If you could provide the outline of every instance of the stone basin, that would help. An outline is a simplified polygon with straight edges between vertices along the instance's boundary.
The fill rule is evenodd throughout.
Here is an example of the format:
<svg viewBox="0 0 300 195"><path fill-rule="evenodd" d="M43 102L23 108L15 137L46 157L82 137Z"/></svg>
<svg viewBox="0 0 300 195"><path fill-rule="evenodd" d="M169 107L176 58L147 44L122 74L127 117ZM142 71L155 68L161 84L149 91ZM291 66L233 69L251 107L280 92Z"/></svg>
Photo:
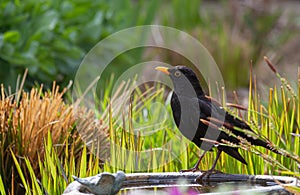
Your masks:
<svg viewBox="0 0 300 195"><path fill-rule="evenodd" d="M267 194L293 194L285 190L284 186L299 186L299 181L295 178L283 176L254 175L229 174L215 173L204 177L197 183L195 180L202 172L189 173L167 172L164 173L138 173L126 174L126 179L123 184L122 188L119 193L122 194L139 194L147 192L150 194L162 194L172 190L172 188L178 188L183 187L191 189L198 194L224 194L225 192L229 194L247 194L245 193L254 194L260 193ZM180 182L178 181L185 181L185 183Z"/></svg>

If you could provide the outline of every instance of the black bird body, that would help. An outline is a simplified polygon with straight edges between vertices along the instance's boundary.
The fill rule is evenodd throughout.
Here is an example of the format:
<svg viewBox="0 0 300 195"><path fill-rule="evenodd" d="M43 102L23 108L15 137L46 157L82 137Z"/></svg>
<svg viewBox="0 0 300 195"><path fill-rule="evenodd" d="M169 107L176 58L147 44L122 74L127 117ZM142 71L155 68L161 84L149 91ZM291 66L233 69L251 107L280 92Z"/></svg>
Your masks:
<svg viewBox="0 0 300 195"><path fill-rule="evenodd" d="M197 145L197 146L206 151L211 150L211 147L206 147L202 138L212 139L220 143L221 143L225 140L235 144L240 144L240 140L234 137L239 136L245 139L253 145L261 146L275 152L277 152L269 146L268 143L262 140L253 138L242 131L240 131L233 128L236 127L252 131L248 124L241 120L231 115L218 105L205 96L196 74L191 69L184 66L175 66L177 67L170 68L158 67L156 69L170 76L174 86L174 90L171 99L171 104L174 121L182 134ZM242 157L238 151L239 148L221 145L217 145L218 153L217 159L222 151L223 151L234 158L245 164L247 164L243 157ZM231 131L235 136L232 136L217 128L223 126ZM200 158L196 166L191 170L195 171L205 153ZM212 123L216 128L210 128L208 125ZM212 169L214 170L215 162Z"/></svg>

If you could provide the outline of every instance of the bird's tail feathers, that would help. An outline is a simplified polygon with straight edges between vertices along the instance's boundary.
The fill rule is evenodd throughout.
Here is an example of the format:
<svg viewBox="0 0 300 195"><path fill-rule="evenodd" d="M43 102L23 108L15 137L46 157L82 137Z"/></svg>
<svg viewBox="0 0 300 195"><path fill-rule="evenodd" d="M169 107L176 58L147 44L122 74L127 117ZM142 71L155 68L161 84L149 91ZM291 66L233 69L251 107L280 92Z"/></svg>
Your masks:
<svg viewBox="0 0 300 195"><path fill-rule="evenodd" d="M231 147L225 146L218 146L218 149L223 151L234 158L238 160L242 163L247 165L247 163L243 157L242 157L238 151L238 148Z"/></svg>
<svg viewBox="0 0 300 195"><path fill-rule="evenodd" d="M280 149L275 148L272 146L273 144L260 140L255 140L255 143L254 144L258 146L261 146L277 154L279 154L283 156L287 157L294 160L299 163L300 163L300 158L292 154L291 154L287 151L283 149L279 148Z"/></svg>
<svg viewBox="0 0 300 195"><path fill-rule="evenodd" d="M259 139L258 139L254 141L253 140L253 144L259 146L261 146L275 153L280 154L281 154L276 148L272 147L272 146L271 144Z"/></svg>

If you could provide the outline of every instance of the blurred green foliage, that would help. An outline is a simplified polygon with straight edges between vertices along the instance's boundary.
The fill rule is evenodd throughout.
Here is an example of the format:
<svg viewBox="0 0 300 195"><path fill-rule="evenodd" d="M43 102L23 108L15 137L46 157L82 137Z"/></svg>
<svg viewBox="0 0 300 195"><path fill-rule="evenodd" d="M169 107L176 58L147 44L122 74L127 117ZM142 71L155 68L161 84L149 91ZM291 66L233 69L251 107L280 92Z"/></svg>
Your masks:
<svg viewBox="0 0 300 195"><path fill-rule="evenodd" d="M63 1L55 0L23 1L17 0L13 1L3 0L0 4L0 59L0 83L15 86L17 74L22 74L27 67L29 72L25 88L32 86L35 82L42 83L49 87L54 79L59 85L64 86L72 79L83 57L94 45L107 36L119 30L139 25L156 24L170 26L189 33L199 40L210 52L219 66L224 78L227 89L248 85L248 69L250 60L255 61L265 55L268 47L275 47L283 43L288 39L290 32L288 28L276 29L281 12L270 11L269 6L262 6L258 9L251 7L244 7L242 11L237 10L238 3L226 2L214 2L218 7L209 8L201 1L197 0L183 1L179 0L163 1L155 0L151 1L143 0L139 1L129 0L100 0L96 1L82 0L67 0ZM112 72L116 74L116 78L132 65L140 62L145 56L145 49L141 48L126 52L116 58L107 69L105 74L108 80ZM178 59L170 51L159 52L159 59L173 65L184 64L190 65L185 59ZM221 5L222 12L218 11ZM273 34L274 28L277 33Z"/></svg>
<svg viewBox="0 0 300 195"><path fill-rule="evenodd" d="M141 11L145 5L143 1L134 2L129 0L120 1L114 0L110 1L106 0L93 1L85 0L69 0L61 1L57 0L23 1L15 1L5 0L0 3L0 44L0 59L1 69L0 73L1 83L14 86L18 74L22 74L27 67L29 71L27 82L27 88L36 81L41 82L49 86L55 79L60 85L65 86L72 78L85 53L89 51L97 42L112 33L123 28L130 26L151 23L155 12L150 12L152 8L156 7L157 1L152 1L146 4L148 11L141 15Z"/></svg>

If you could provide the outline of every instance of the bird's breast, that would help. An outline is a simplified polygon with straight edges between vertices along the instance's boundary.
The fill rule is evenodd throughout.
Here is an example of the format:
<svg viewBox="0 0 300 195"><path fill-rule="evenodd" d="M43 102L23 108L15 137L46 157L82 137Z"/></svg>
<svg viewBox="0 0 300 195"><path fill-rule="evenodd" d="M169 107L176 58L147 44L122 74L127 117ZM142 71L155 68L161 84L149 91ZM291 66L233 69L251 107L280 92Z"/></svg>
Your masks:
<svg viewBox="0 0 300 195"><path fill-rule="evenodd" d="M184 136L190 140L193 140L196 134L198 127L199 123L200 113L198 101L189 97L173 95L171 99L171 106L174 120L178 128Z"/></svg>

